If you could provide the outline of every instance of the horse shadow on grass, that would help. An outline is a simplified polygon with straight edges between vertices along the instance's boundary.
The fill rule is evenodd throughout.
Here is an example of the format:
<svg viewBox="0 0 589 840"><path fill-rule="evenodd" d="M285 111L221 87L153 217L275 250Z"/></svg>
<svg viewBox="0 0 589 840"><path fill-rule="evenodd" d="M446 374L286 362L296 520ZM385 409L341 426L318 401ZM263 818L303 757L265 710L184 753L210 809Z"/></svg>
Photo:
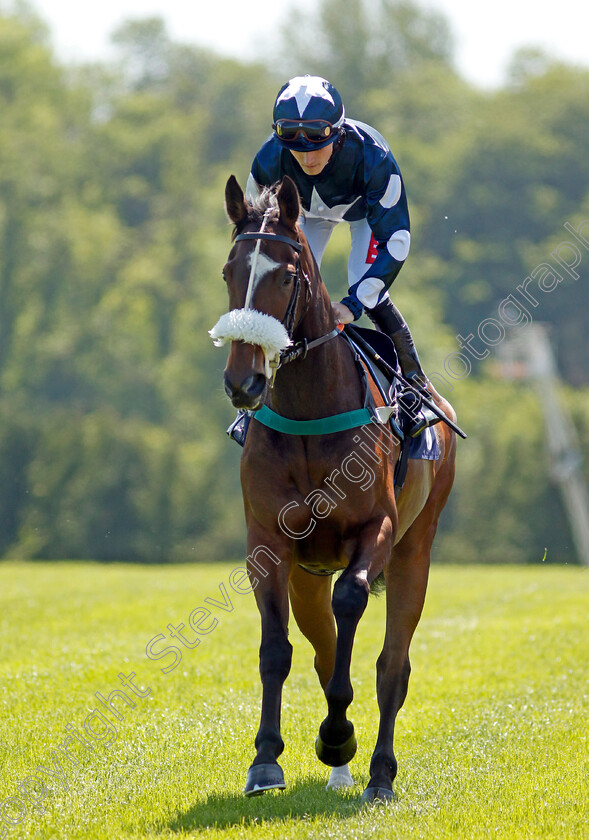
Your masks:
<svg viewBox="0 0 589 840"><path fill-rule="evenodd" d="M221 829L237 826L261 825L266 822L276 822L288 820L301 820L321 816L335 816L345 819L353 816L366 807L361 800L361 790L358 786L354 788L325 790L325 779L301 781L293 784L285 791L268 792L261 796L248 798L241 794L212 794L205 800L178 814L167 825L170 830L180 832L214 828Z"/></svg>

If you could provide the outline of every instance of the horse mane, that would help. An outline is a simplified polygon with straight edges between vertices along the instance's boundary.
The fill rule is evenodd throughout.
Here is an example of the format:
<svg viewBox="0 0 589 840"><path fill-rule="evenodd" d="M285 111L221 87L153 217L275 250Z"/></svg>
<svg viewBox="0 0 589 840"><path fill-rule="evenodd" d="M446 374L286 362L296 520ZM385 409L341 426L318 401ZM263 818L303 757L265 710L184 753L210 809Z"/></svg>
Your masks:
<svg viewBox="0 0 589 840"><path fill-rule="evenodd" d="M261 225L262 221L268 212L270 211L267 217L267 221L277 221L279 217L280 212L276 195L280 183L277 183L269 187L264 187L259 195L251 201L251 203L246 202L247 213L235 226L232 236L233 240L242 231L247 224L255 222Z"/></svg>

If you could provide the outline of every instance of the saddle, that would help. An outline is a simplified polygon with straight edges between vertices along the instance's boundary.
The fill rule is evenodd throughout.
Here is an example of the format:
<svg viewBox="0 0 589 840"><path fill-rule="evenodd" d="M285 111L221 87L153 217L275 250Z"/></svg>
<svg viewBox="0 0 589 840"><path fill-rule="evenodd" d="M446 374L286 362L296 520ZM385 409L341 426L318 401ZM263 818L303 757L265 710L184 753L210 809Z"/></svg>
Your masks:
<svg viewBox="0 0 589 840"><path fill-rule="evenodd" d="M413 412L418 412L420 408L419 398L411 394L408 400L399 379L387 372L387 367L400 374L400 368L394 343L385 333L371 329L346 325L343 332L377 387L386 406L392 408L388 423L394 435L400 442L400 454L395 467L394 480L395 496L399 494L404 485L410 457L415 457L415 443L420 444L423 432L416 438L409 437L408 430L413 424L414 416ZM366 343L373 350L372 355L366 352ZM383 361L383 365L374 362L379 359Z"/></svg>

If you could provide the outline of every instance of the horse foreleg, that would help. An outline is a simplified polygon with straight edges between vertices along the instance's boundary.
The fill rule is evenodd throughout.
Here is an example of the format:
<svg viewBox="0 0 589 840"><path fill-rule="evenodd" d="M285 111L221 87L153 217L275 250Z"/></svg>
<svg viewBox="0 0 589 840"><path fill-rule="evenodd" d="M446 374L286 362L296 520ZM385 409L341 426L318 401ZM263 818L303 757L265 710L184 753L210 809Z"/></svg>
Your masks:
<svg viewBox="0 0 589 840"><path fill-rule="evenodd" d="M264 575L260 573L260 561L250 570L250 577L255 583L255 596L261 619L260 672L262 687L262 705L260 723L255 741L256 755L248 773L245 792L248 796L261 794L267 790L285 787L284 774L277 761L284 748L280 727L282 688L290 670L292 657L292 646L288 640L288 592L289 562L275 562L281 554L273 551L274 561L264 563Z"/></svg>
<svg viewBox="0 0 589 840"><path fill-rule="evenodd" d="M357 745L353 724L347 719L347 710L353 699L353 691L350 676L351 656L357 625L367 605L369 594L369 571L375 564L375 560L363 547L379 543L383 546L383 538L374 541L374 535L367 532L358 546L356 556L333 586L332 608L337 627L337 640L334 669L325 691L328 708L327 716L321 725L316 743L316 752L321 761L333 767L344 766L355 756Z"/></svg>
<svg viewBox="0 0 589 840"><path fill-rule="evenodd" d="M338 631L334 671L325 691L328 708L327 716L321 725L316 743L317 755L321 761L333 767L341 766L348 763L355 754L357 745L353 724L347 718L347 710L353 699L353 690L350 677L351 657L356 628L368 602L369 592L369 585L365 568L356 569L349 566L334 585L332 605Z"/></svg>
<svg viewBox="0 0 589 840"><path fill-rule="evenodd" d="M333 672L337 640L334 616L331 604L332 577L312 575L297 565L292 570L290 581L290 601L294 617L301 631L314 648L315 653L314 664L321 686L325 690ZM326 789L340 788L352 786L354 782L347 764L332 769Z"/></svg>

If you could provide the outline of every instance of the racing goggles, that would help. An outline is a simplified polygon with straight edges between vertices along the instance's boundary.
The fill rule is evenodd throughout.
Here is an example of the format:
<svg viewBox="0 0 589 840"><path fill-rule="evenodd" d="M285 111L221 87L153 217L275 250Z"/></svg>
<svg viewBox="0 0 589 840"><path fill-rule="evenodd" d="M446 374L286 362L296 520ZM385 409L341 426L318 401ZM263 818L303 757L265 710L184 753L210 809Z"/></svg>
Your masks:
<svg viewBox="0 0 589 840"><path fill-rule="evenodd" d="M278 138L285 142L293 142L302 134L305 139L312 143L323 143L336 133L337 129L328 121L319 119L303 121L296 120L280 119L274 123L273 128Z"/></svg>

